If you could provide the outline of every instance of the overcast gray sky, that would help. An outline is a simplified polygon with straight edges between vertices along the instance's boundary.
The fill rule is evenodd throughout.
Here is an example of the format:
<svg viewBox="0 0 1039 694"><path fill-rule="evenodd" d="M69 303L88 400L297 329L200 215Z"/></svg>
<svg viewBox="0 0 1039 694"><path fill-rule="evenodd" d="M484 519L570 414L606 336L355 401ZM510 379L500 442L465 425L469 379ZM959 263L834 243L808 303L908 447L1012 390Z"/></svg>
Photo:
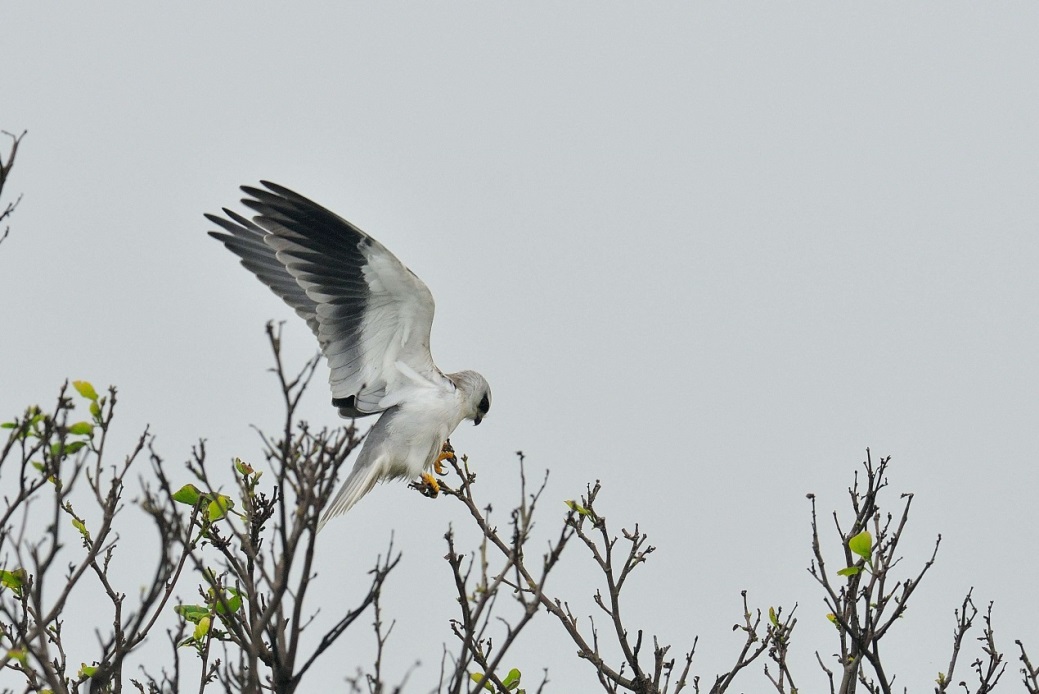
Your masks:
<svg viewBox="0 0 1039 694"><path fill-rule="evenodd" d="M478 369L494 388L494 411L478 430L464 425L452 439L479 471L479 489L503 511L517 485L514 451L523 448L533 471L551 469L543 531L590 480L603 480L602 508L616 528L639 521L659 549L634 585L629 618L682 650L700 633L697 673L710 678L736 652L740 589L758 606L800 604L794 661L805 692L824 686L812 652L834 647L820 594L809 577L808 491L817 493L821 510L845 507L847 487L866 447L893 458L892 491L918 494L906 544L907 568L919 566L939 532L944 538L938 563L889 643L900 683L922 692L947 663L955 608L971 585L980 604L994 599L998 640L1011 653L1015 637L1039 649L1034 583L1039 566L1031 541L1037 524L1039 219L1039 4L1005 3L407 3L6 3L0 13L0 128L28 132L9 186L25 195L0 254L0 416L9 417L31 402L50 402L65 377L120 387L119 435L126 447L147 422L169 460L186 459L192 441L205 436L215 459L259 456L252 424L273 427L280 415L263 334L265 320L286 318L290 357L302 361L317 348L304 323L209 238L202 213L237 204L237 186L266 178L298 190L372 233L428 283L437 301L432 353L444 370ZM382 486L323 532L320 582L328 613L357 587L393 530L406 558L388 588L387 610L397 621L388 660L397 672L421 658L411 683L422 692L435 681L452 601L442 535L447 524L465 525L460 505L426 501L400 486ZM511 661L531 675L549 666L552 692L597 686L555 625L542 617ZM370 656L370 635L362 630L339 645L314 682L332 686ZM557 587L590 612L589 562L575 545ZM337 424L322 383L306 403L310 421ZM758 672L743 676L741 691L765 690Z"/></svg>

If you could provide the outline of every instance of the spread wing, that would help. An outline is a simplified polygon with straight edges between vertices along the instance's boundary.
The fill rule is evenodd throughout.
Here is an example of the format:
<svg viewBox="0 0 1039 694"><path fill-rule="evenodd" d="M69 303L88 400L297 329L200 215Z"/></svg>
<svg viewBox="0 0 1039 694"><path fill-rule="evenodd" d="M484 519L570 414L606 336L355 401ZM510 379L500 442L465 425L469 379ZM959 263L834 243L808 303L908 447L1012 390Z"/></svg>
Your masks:
<svg viewBox="0 0 1039 694"><path fill-rule="evenodd" d="M242 186L248 197L241 201L258 214L250 220L225 208L225 217L205 214L224 231L208 233L241 258L243 264L299 314L314 332L331 369L330 382L334 403L344 417L359 416L380 412L405 400L410 388L446 384L447 379L434 364L428 347L435 303L426 285L375 239L328 210L282 186L263 181L264 189Z"/></svg>

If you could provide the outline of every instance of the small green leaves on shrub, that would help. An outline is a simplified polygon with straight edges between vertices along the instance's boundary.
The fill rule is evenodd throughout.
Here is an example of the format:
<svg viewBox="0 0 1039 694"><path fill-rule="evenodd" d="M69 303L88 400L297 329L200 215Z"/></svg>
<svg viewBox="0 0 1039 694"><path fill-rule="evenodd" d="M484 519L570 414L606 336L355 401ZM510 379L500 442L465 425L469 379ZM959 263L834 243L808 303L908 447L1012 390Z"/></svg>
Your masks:
<svg viewBox="0 0 1039 694"><path fill-rule="evenodd" d="M178 503L194 506L203 500L208 500L206 519L211 522L218 520L226 516L228 511L234 506L234 502L230 497L220 494L205 494L192 484L186 484L174 493L171 498Z"/></svg>
<svg viewBox="0 0 1039 694"><path fill-rule="evenodd" d="M508 691L516 691L516 694L524 694L524 690L518 688L521 681L521 671L516 668L512 668L508 673L500 682ZM490 678L480 673L470 673L470 678L473 682L480 683L483 688L489 691L495 691L494 687L491 682Z"/></svg>
<svg viewBox="0 0 1039 694"><path fill-rule="evenodd" d="M98 670L98 666L89 666L84 663L82 663L78 673L78 677L85 678L90 678L94 676Z"/></svg>
<svg viewBox="0 0 1039 694"><path fill-rule="evenodd" d="M89 407L89 411L95 424L103 424L102 417L102 406L105 400L98 395L92 384L86 381L73 381L72 385L79 394L84 398L90 401Z"/></svg>
<svg viewBox="0 0 1039 694"><path fill-rule="evenodd" d="M847 577L856 575L860 573L862 569L858 566L850 566L845 568L838 571L838 575Z"/></svg>

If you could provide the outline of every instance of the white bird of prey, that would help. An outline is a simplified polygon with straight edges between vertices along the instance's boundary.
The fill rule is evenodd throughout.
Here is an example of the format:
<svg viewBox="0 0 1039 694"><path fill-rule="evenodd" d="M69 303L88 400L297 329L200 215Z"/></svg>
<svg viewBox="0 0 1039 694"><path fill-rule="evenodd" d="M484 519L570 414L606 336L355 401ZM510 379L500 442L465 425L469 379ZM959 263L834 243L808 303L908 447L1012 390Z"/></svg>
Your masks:
<svg viewBox="0 0 1039 694"><path fill-rule="evenodd" d="M344 419L382 413L368 434L351 472L321 519L321 525L347 511L379 481L421 478L435 494L439 487L428 471L432 466L441 471L440 462L451 454L448 438L464 418L479 424L490 408L491 391L485 378L472 370L445 375L432 361L429 344L435 303L427 286L380 243L355 226L321 206L282 186L261 180L264 189L242 186L245 206L258 213L250 220L224 207L225 218L210 214L204 216L225 230L208 232L241 258L241 263L308 322L329 365L332 402Z"/></svg>

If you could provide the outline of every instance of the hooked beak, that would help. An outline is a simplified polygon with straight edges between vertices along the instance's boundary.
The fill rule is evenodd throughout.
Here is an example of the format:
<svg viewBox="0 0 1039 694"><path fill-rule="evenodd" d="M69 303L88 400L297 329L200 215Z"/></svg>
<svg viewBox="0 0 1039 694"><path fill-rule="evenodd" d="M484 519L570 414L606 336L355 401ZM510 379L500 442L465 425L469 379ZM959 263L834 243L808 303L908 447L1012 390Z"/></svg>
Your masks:
<svg viewBox="0 0 1039 694"><path fill-rule="evenodd" d="M475 426L480 424L482 420L482 416L478 414L474 417L474 426Z"/></svg>

